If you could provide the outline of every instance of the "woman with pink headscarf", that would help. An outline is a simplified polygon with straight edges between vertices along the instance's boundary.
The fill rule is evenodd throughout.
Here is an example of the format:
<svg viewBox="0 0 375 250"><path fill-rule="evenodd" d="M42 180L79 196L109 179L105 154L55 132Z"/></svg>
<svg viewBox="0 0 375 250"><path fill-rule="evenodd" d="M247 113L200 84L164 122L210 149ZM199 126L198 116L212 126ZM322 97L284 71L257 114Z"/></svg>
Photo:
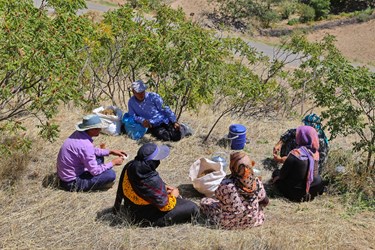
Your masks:
<svg viewBox="0 0 375 250"><path fill-rule="evenodd" d="M321 178L318 173L319 151L319 138L315 128L308 126L298 126L296 133L296 142L298 147L290 152L287 157L287 158L279 172L274 172L273 177L273 182L277 189L287 198L292 201L309 201L322 192L324 187Z"/></svg>

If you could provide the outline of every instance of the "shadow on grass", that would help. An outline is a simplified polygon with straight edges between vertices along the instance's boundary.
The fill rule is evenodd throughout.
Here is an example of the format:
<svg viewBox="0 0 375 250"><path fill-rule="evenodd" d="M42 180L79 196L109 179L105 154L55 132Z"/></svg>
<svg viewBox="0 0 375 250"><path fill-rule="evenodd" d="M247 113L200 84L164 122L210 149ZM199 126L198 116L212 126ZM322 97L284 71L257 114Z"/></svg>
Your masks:
<svg viewBox="0 0 375 250"><path fill-rule="evenodd" d="M180 193L180 194L183 198L190 199L200 199L206 196L200 193L194 188L192 184L182 184L177 187L179 189Z"/></svg>
<svg viewBox="0 0 375 250"><path fill-rule="evenodd" d="M42 185L44 188L61 189L59 186L59 179L57 175L57 172L53 173L51 173L47 175L43 178Z"/></svg>
<svg viewBox="0 0 375 250"><path fill-rule="evenodd" d="M272 172L277 169L279 168L278 163L272 158L266 158L262 160L262 164L265 170L272 171Z"/></svg>
<svg viewBox="0 0 375 250"><path fill-rule="evenodd" d="M115 211L113 207L107 208L97 212L96 220L101 221L108 224L112 227L143 227L141 228L149 227L153 227L149 221L136 222L129 212L126 207L122 204L119 210ZM201 198L205 197L204 195L195 190L192 184L183 184L178 186L181 196L192 201L199 202ZM209 219L203 214L199 213L192 218L191 224L204 227L211 229L220 229L219 225Z"/></svg>
<svg viewBox="0 0 375 250"><path fill-rule="evenodd" d="M114 213L114 208L112 207L104 209L98 212L97 213L96 220L99 221L105 222L109 224L109 226L116 227L125 227L135 225L137 225L131 217L128 212L123 205L118 212Z"/></svg>

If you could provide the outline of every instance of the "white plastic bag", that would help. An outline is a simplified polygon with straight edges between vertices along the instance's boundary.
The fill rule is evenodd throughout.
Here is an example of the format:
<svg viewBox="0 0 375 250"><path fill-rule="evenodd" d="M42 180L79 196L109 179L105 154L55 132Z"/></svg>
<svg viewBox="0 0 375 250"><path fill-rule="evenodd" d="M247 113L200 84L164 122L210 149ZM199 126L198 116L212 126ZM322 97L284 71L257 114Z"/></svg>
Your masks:
<svg viewBox="0 0 375 250"><path fill-rule="evenodd" d="M218 187L222 180L226 174L221 164L205 158L200 158L191 165L189 173L189 176L193 184L193 187L199 192L203 194L208 197L213 196L215 191Z"/></svg>
<svg viewBox="0 0 375 250"><path fill-rule="evenodd" d="M103 106L93 110L93 113L96 114L101 118L102 122L106 123L108 126L107 128L103 128L102 131L103 133L116 136L120 134L121 134L122 116L123 113L122 110L115 106L111 106L103 107ZM112 110L115 115L105 114L101 113L106 110Z"/></svg>

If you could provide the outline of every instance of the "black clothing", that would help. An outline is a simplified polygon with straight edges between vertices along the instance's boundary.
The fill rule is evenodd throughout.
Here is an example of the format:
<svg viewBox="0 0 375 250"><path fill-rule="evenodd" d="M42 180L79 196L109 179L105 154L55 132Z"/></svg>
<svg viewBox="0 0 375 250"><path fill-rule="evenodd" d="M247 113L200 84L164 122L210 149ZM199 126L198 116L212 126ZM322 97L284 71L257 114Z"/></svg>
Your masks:
<svg viewBox="0 0 375 250"><path fill-rule="evenodd" d="M314 177L313 181L310 186L309 194L306 194L306 180L308 172L309 167L308 160L301 160L292 154L289 154L281 169L278 174L276 171L273 175L279 175L279 179L275 183L275 185L280 192L287 198L292 201L307 201L312 199L323 191L323 185L322 180L317 171L317 163L315 163L314 173Z"/></svg>
<svg viewBox="0 0 375 250"><path fill-rule="evenodd" d="M178 223L182 223L191 221L192 217L197 216L199 212L199 209L197 205L191 201L180 198L176 198L176 202L173 208L168 211L161 211L160 209L167 205L169 201L169 196L164 183L156 170L160 163L160 160L146 160L154 151L156 146L149 144L145 144L140 149L135 159L126 164L123 169L120 177L114 208L115 212L120 211L120 207L123 200L125 207L134 221L137 223L156 226L166 226ZM123 187L126 187L130 185L135 194L147 202L141 205L133 203L124 193ZM128 181L124 182L125 174L127 174Z"/></svg>
<svg viewBox="0 0 375 250"><path fill-rule="evenodd" d="M167 141L178 141L182 139L183 137L182 131L179 130L174 128L174 124L173 123L169 123L167 124L163 123L158 126L150 128L148 131L155 137L160 140Z"/></svg>
<svg viewBox="0 0 375 250"><path fill-rule="evenodd" d="M290 151L298 147L297 143L296 142L296 129L289 129L280 137L280 141L284 142L283 143L283 144L280 151L280 155L281 157L286 156L288 155ZM328 158L328 155L329 147L325 139L325 135L323 134L318 133L319 141L319 170L318 170L320 175L321 174Z"/></svg>
<svg viewBox="0 0 375 250"><path fill-rule="evenodd" d="M140 223L141 226L156 226L160 227L189 222L191 221L193 217L198 217L199 213L199 209L197 205L191 201L181 198L177 198L177 202L175 206L172 210L165 212L161 211L152 205L137 205L133 203L124 195L124 205L132 219L136 223Z"/></svg>

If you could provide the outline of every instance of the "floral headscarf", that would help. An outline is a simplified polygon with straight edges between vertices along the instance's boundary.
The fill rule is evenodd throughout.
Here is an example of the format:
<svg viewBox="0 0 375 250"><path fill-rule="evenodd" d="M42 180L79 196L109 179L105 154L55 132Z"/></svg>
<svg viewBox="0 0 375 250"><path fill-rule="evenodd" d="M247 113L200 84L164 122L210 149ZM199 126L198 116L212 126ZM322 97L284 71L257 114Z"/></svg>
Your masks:
<svg viewBox="0 0 375 250"><path fill-rule="evenodd" d="M243 195L248 196L252 196L257 189L257 184L256 179L254 175L253 169L252 169L255 164L255 162L250 159L248 155L243 152L235 152L230 155L230 165L231 177L234 179L235 183L240 190Z"/></svg>
<svg viewBox="0 0 375 250"><path fill-rule="evenodd" d="M328 139L325 134L322 128L321 119L319 116L313 113L303 117L305 118L301 121L305 124L303 125L314 127L318 133L319 137L323 138L327 145L329 145L328 143Z"/></svg>
<svg viewBox="0 0 375 250"><path fill-rule="evenodd" d="M306 193L309 193L310 186L313 180L314 176L314 169L315 161L319 161L319 151L318 153L319 145L319 140L318 135L316 131L313 127L309 126L298 126L296 134L296 142L299 147L290 152L300 160L308 160L309 166L306 183Z"/></svg>

